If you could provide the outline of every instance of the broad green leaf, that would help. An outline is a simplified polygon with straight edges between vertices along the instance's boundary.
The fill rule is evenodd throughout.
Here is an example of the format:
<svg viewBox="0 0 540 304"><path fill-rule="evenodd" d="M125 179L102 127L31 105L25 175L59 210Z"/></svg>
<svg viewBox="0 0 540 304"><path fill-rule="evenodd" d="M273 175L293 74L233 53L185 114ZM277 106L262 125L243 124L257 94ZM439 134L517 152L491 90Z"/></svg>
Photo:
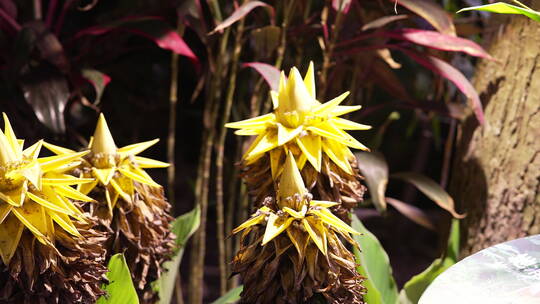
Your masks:
<svg viewBox="0 0 540 304"><path fill-rule="evenodd" d="M191 211L178 217L172 224L172 231L176 236L176 242L177 250L172 260L165 263L163 267L166 271L163 272L158 280L154 282L154 289L158 292L160 300L159 304L169 304L171 300L175 286L175 282L182 257L185 245L190 236L198 229L200 222L200 208L198 206Z"/></svg>
<svg viewBox="0 0 540 304"><path fill-rule="evenodd" d="M421 273L411 278L404 286L399 295L399 304L417 304L421 296L428 286L432 283L435 278L451 266L455 264L457 261L459 250L460 235L459 228L459 219L453 219L446 252L445 256L437 259L425 270Z"/></svg>
<svg viewBox="0 0 540 304"><path fill-rule="evenodd" d="M456 13L460 13L466 11L473 11L471 10L484 11L502 14L517 14L526 16L531 19L535 21L540 22L540 12L524 7L520 7L506 3L500 2L496 3L478 6L463 8Z"/></svg>
<svg viewBox="0 0 540 304"><path fill-rule="evenodd" d="M450 195L438 184L429 178L421 174L414 172L403 172L399 173L394 173L391 177L397 178L411 183L427 196L441 207L449 212L456 218L462 218L465 216L458 214L455 210L454 205L454 201Z"/></svg>
<svg viewBox="0 0 540 304"><path fill-rule="evenodd" d="M398 295L396 284L393 277L388 255L376 237L369 231L365 227L357 217L353 213L352 220L352 228L364 235L354 235L353 237L361 246L361 251L355 248L354 253L359 264L358 270L360 274L368 279L363 284L368 290L365 298L366 303L373 304L392 304L396 303Z"/></svg>
<svg viewBox="0 0 540 304"><path fill-rule="evenodd" d="M139 300L131 278L131 274L123 254L116 254L110 258L108 266L109 271L106 275L110 283L103 287L108 294L98 299L97 304L138 304Z"/></svg>
<svg viewBox="0 0 540 304"><path fill-rule="evenodd" d="M385 194L388 181L388 166L382 154L378 152L359 152L354 154L356 155L358 166L362 174L366 179L367 184L372 201L379 212L385 211L386 207Z"/></svg>
<svg viewBox="0 0 540 304"><path fill-rule="evenodd" d="M240 295L243 290L243 286L241 285L229 291L224 295L219 298L210 304L230 304L235 303L240 300Z"/></svg>

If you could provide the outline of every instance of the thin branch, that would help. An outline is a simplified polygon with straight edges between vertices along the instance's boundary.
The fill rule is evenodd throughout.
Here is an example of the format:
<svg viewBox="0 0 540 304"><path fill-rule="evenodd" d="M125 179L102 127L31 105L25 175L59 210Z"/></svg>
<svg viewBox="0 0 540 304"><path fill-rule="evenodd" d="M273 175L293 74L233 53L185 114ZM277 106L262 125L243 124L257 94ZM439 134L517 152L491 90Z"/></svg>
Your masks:
<svg viewBox="0 0 540 304"><path fill-rule="evenodd" d="M58 2L58 0L51 0L49 3L47 10L46 21L46 25L49 30L52 26L52 22L54 15Z"/></svg>
<svg viewBox="0 0 540 304"><path fill-rule="evenodd" d="M4 19L16 32L20 31L22 27L21 26L18 22L11 17L3 8L0 8L0 17Z"/></svg>

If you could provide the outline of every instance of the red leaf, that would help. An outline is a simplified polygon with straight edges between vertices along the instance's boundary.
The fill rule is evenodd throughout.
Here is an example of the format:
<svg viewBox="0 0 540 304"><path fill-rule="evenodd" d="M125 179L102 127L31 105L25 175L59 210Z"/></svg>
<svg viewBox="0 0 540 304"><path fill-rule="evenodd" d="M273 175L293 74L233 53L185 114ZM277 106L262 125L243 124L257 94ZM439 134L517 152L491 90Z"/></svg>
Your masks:
<svg viewBox="0 0 540 304"><path fill-rule="evenodd" d="M401 5L420 16L430 23L433 27L437 29L439 32L454 36L456 36L456 32L455 27L452 20L446 11L445 11L437 4L431 0L390 0L393 2L397 1Z"/></svg>
<svg viewBox="0 0 540 304"><path fill-rule="evenodd" d="M111 80L111 77L99 71L92 69L83 69L81 74L84 79L91 83L94 88L96 93L96 97L93 104L98 104L100 101L104 90Z"/></svg>
<svg viewBox="0 0 540 304"><path fill-rule="evenodd" d="M16 19L17 19L17 8L15 4L12 0L0 0L0 8L4 10L11 18Z"/></svg>
<svg viewBox="0 0 540 304"><path fill-rule="evenodd" d="M476 57L480 57L492 60L493 59L481 46L470 40L437 32L437 31L424 30L416 29L406 28L403 29L381 33L382 35L396 39L408 41L420 45L440 50L458 52L460 51Z"/></svg>
<svg viewBox="0 0 540 304"><path fill-rule="evenodd" d="M388 15L390 16L385 16L374 20L362 26L361 30L364 31L375 29L382 27L392 22L400 20L406 19L409 17L406 15Z"/></svg>
<svg viewBox="0 0 540 304"><path fill-rule="evenodd" d="M436 57L430 55L417 53L415 51L399 48L403 52L423 66L429 69L435 73L447 79L456 85L456 86L463 94L467 96L468 101L476 116L480 124L484 124L484 116L480 99L477 92L472 85L461 72L446 62Z"/></svg>
<svg viewBox="0 0 540 304"><path fill-rule="evenodd" d="M258 62L249 62L242 64L242 67L250 67L256 70L260 74L261 74L272 90L278 91L279 87L279 81L281 73L278 69L273 66L269 64Z"/></svg>
<svg viewBox="0 0 540 304"><path fill-rule="evenodd" d="M211 34L222 31L226 28L230 26L236 22L241 19L256 7L263 6L267 8L272 20L272 24L274 23L273 21L274 15L274 11L273 7L263 2L259 1L252 1L245 3L239 7L227 18L224 21L217 25L215 29L208 34Z"/></svg>
<svg viewBox="0 0 540 304"><path fill-rule="evenodd" d="M341 11L343 14L347 14L350 8L352 1L353 0L332 0L332 5L333 9L337 11Z"/></svg>
<svg viewBox="0 0 540 304"><path fill-rule="evenodd" d="M87 35L102 35L112 31L125 31L139 35L154 41L160 48L166 49L176 53L188 57L198 68L199 62L197 57L189 47L173 28L166 23L163 19L158 17L149 16L147 17L128 17L108 25L90 27L79 32L74 36L77 38Z"/></svg>

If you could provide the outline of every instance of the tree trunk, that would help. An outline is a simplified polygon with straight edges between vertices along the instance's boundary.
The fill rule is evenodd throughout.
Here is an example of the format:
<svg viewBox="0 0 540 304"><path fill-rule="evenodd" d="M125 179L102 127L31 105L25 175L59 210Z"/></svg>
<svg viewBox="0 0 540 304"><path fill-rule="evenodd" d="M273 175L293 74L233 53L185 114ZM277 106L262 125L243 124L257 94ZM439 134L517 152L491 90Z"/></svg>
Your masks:
<svg viewBox="0 0 540 304"><path fill-rule="evenodd" d="M500 62L483 60L477 67L474 83L483 103L486 119L485 125L480 126L472 115L468 117L458 130L457 147L450 190L457 203L468 214L463 223L464 242L461 255L467 255L498 243L528 235L540 233L540 24L530 20L523 16L513 16L500 23L501 19L493 20L488 28L489 53Z"/></svg>

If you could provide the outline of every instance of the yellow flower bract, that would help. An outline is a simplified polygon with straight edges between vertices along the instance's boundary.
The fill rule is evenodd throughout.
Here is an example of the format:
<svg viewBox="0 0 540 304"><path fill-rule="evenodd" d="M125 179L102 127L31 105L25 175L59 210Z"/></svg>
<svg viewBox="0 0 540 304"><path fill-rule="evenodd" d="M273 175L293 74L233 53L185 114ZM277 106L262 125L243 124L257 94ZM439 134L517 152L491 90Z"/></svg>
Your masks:
<svg viewBox="0 0 540 304"><path fill-rule="evenodd" d="M303 229L308 235L307 240L311 239L325 256L328 249L328 239L333 237L334 231L341 235L350 242L354 243L349 234L360 234L351 227L333 214L328 208L338 205L334 202L312 200L304 184L292 152L289 152L286 159L282 175L281 174L277 198L277 205L280 211L275 211L266 206L261 207L252 217L235 229L234 228L233 233L237 233L245 229L249 229L255 225L262 224L266 226L262 242L263 246L281 234L286 231L290 240L295 246L302 257L306 253L302 251L306 248L305 244L300 244L299 239L296 235L298 229L291 230L291 225L295 224L303 227Z"/></svg>
<svg viewBox="0 0 540 304"><path fill-rule="evenodd" d="M143 170L147 168L161 168L168 167L169 164L144 157L136 156L159 141L158 139L130 145L121 148L117 148L104 116L100 114L94 134L90 141L89 148L92 152L83 159L81 178L92 178L93 182L86 184L80 184L77 189L84 194L90 193L96 186L100 185L104 187L105 191L105 198L111 213L117 202L120 197L128 203L132 203L135 190L134 181L154 187L162 187ZM74 151L46 143L43 143L47 148L57 154L71 153Z"/></svg>
<svg viewBox="0 0 540 304"><path fill-rule="evenodd" d="M90 152L88 151L78 153L72 152L57 156L38 158L43 142L41 141L23 150L24 141L17 139L12 128L7 116L3 114L5 125L4 132L0 131L0 255L4 264L8 265L19 244L24 228L28 229L36 238L41 243L54 248L55 228L54 223L72 235L79 238L80 234L72 222L72 218L84 220L83 213L69 199L75 199L85 201L93 200L70 186L83 184L94 181L92 179L78 178L65 173L80 163L75 160Z"/></svg>
<svg viewBox="0 0 540 304"><path fill-rule="evenodd" d="M349 174L353 173L349 161L354 156L349 148L368 150L365 146L348 134L345 130L367 130L372 127L338 117L347 113L358 110L362 106L341 106L340 103L348 96L349 92L344 93L337 97L323 104L316 100L315 80L313 64L311 62L303 80L297 68L292 68L287 79L282 71L278 92L270 91L274 108L272 113L241 121L226 124L226 127L238 129L234 134L241 135L256 135L257 137L244 156L244 160L249 164L253 163L266 153L270 153L271 166L274 179L279 176L283 154L292 151L297 157L297 164L301 170L307 160L320 173L323 152L342 169Z"/></svg>

